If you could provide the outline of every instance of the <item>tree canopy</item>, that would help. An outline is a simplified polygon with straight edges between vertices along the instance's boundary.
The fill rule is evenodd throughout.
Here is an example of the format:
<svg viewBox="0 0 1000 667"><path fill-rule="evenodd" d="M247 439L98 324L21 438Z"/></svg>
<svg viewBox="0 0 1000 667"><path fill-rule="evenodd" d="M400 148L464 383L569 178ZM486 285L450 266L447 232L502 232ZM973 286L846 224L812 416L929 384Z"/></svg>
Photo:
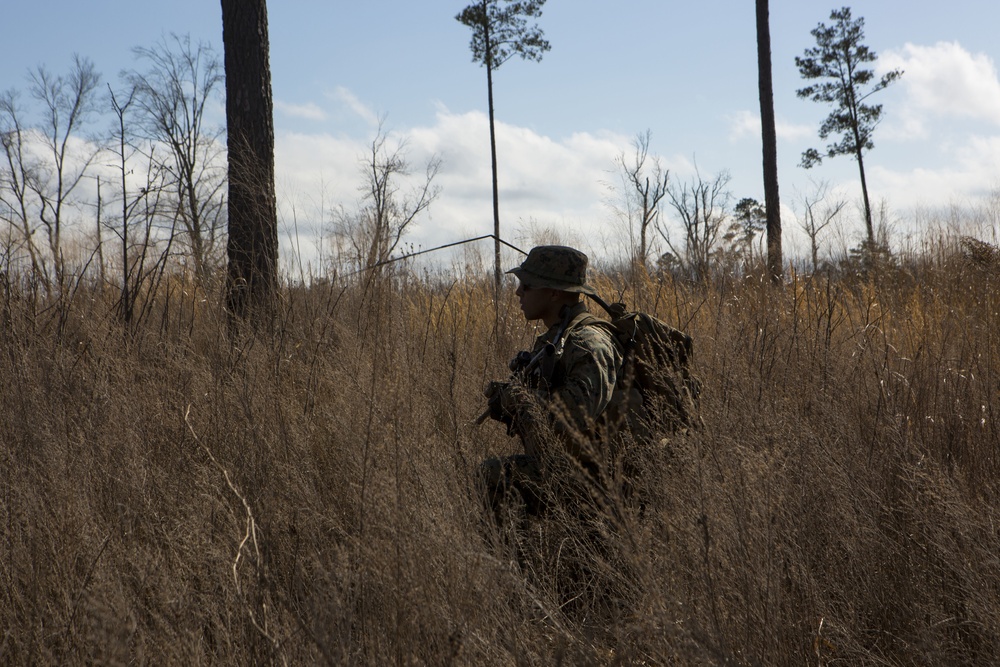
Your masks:
<svg viewBox="0 0 1000 667"><path fill-rule="evenodd" d="M544 38L542 30L536 25L528 25L528 19L540 17L545 0L512 1L508 0L481 0L471 4L456 16L457 20L472 30L470 48L474 61L495 69L515 55L527 60L540 61L544 52L551 49L549 42Z"/></svg>
<svg viewBox="0 0 1000 667"><path fill-rule="evenodd" d="M806 49L803 56L794 58L802 78L817 81L797 91L799 97L834 105L834 109L821 125L819 135L822 140L839 133L839 141L829 144L823 153L812 147L803 153L801 165L806 168L820 164L824 156L831 158L841 155L852 155L858 161L862 185L869 242L874 240L871 218L871 212L863 166L863 153L874 147L872 135L882 116L882 105L865 103L869 97L887 87L902 75L902 70L891 70L876 80L874 71L864 66L877 60L875 52L862 43L864 36L864 18L853 18L849 7L844 7L830 14L831 25L820 23L810 32L816 38L816 46Z"/></svg>

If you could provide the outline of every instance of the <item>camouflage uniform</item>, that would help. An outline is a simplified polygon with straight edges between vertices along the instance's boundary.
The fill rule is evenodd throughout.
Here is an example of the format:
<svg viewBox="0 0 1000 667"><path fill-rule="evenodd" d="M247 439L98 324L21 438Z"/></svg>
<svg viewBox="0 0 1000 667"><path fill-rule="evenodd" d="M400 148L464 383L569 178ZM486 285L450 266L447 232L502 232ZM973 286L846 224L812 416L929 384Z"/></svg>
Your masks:
<svg viewBox="0 0 1000 667"><path fill-rule="evenodd" d="M615 390L618 370L622 363L622 354L606 329L584 324L592 318L582 303L571 309L568 315L569 322L563 340L555 352L556 357L549 381L535 381L530 377L520 386L511 388L502 405L512 416L515 428L522 436L527 455L539 457L544 455L546 432L539 432L539 419L557 435L570 454L578 458L588 456L581 449L581 437L593 436L598 420L611 401ZM538 353L557 336L559 324L537 338L531 352Z"/></svg>
<svg viewBox="0 0 1000 667"><path fill-rule="evenodd" d="M518 492L531 515L543 509L546 495L557 480L563 489L566 479L553 480L554 472L561 469L569 475L572 468L585 471L590 481L600 483L602 468L610 455L601 448L607 439L601 432L602 416L612 402L622 362L622 352L606 328L588 325L595 319L581 302L562 314L564 319L536 339L531 356L556 343L551 365L544 373L516 376L508 383L491 383L486 394L491 398L492 416L508 424L510 432L518 434L524 446L524 454L483 462L480 477L490 504L499 517L500 506L514 489ZM586 283L587 255L570 248L543 246L533 249L521 266L508 272L533 286L583 293L594 293ZM556 341L561 329L563 337Z"/></svg>

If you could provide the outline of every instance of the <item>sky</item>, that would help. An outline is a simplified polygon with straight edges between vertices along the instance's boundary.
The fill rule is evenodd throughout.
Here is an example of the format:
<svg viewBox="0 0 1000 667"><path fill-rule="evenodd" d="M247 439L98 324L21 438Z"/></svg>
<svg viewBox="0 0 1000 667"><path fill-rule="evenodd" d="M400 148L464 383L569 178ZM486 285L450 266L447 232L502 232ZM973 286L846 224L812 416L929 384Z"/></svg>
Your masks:
<svg viewBox="0 0 1000 667"><path fill-rule="evenodd" d="M754 1L750 0L548 0L538 23L552 47L539 63L512 59L494 73L502 237L521 248L543 239L573 244L598 257L618 259L628 232L619 219L621 180L615 158L631 154L635 135L650 131L650 153L661 158L676 185L727 171L733 201L747 196L763 201ZM333 207L357 208L364 156L381 122L393 142L402 141L415 175L432 156L440 157L439 196L405 239L421 250L492 232L492 205L485 69L471 60L468 29L453 18L469 0L270 1L268 9L282 252L287 261L297 247L305 259L314 262ZM998 75L1000 4L978 0L859 0L850 4L854 16L865 18L865 43L879 55L875 70L903 69L903 78L871 99L885 108L865 163L872 200L884 206L899 234L920 233L933 211L985 203L1000 184L1000 81ZM69 71L74 53L90 58L113 88L122 69L134 66L132 47L152 45L171 33L189 35L222 53L221 4L202 0L143 2L120 0L8 0L4 9L5 35L0 51L0 89L27 89L26 72L41 65L56 73ZM863 233L857 163L845 155L808 170L797 165L805 148L826 146L816 132L832 108L795 96L803 84L793 60L816 42L809 32L842 5L803 0L771 0L770 16L780 187L786 254L805 248L797 224L802 199L827 182L831 199L848 200L836 243L855 244Z"/></svg>

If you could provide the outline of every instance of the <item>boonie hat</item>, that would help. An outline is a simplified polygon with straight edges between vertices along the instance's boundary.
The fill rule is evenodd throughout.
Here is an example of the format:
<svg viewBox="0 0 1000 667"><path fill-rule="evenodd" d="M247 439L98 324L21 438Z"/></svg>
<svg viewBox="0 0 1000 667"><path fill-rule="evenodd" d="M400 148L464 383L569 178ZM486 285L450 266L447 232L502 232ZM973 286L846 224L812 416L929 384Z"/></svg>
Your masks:
<svg viewBox="0 0 1000 667"><path fill-rule="evenodd" d="M513 274L525 285L532 288L548 288L591 295L596 295L596 290L587 284L587 276L588 258L586 254L571 247L549 245L551 246L538 246L532 249L520 266L506 272Z"/></svg>

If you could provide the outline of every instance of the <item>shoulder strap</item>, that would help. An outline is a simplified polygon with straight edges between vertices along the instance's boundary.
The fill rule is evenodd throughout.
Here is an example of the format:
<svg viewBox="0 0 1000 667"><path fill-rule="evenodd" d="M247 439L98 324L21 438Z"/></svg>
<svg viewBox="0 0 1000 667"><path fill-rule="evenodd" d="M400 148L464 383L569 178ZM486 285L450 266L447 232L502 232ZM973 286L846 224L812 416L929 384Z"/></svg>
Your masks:
<svg viewBox="0 0 1000 667"><path fill-rule="evenodd" d="M615 331L613 323L607 320L602 319L588 312L584 312L573 319L568 325L566 330L567 334L576 329L589 326L595 326L607 330L610 334L614 335Z"/></svg>
<svg viewBox="0 0 1000 667"><path fill-rule="evenodd" d="M620 332L614 323L608 320L600 318L588 312L585 312L573 319L573 320L567 328L566 335L567 338L572 331L586 327L594 327L602 330L607 334L613 344L623 356L626 352L626 349L620 337Z"/></svg>

